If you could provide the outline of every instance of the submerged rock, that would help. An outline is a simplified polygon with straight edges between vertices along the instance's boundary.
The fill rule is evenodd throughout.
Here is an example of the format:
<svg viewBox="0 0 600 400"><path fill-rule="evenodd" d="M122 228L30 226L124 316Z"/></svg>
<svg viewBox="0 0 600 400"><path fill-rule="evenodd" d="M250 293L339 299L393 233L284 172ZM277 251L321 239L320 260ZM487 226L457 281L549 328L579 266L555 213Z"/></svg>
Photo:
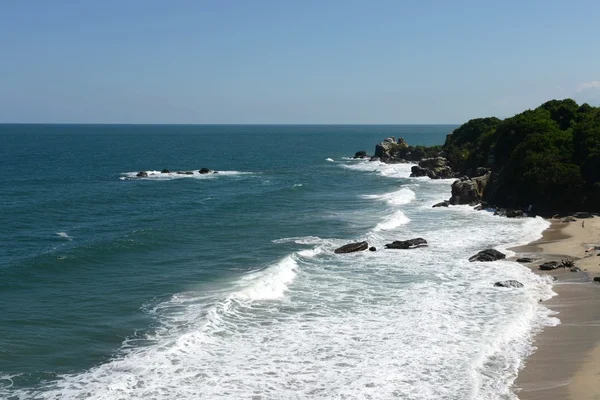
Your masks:
<svg viewBox="0 0 600 400"><path fill-rule="evenodd" d="M200 174L207 174L212 172L213 171L207 168L201 168L199 171Z"/></svg>
<svg viewBox="0 0 600 400"><path fill-rule="evenodd" d="M169 173L171 172L167 169L164 169L160 172L163 173Z"/></svg>
<svg viewBox="0 0 600 400"><path fill-rule="evenodd" d="M376 247L373 246L368 249L368 250L373 252L377 251Z"/></svg>
<svg viewBox="0 0 600 400"><path fill-rule="evenodd" d="M141 171L136 174L136 177L148 177L148 173L145 171Z"/></svg>
<svg viewBox="0 0 600 400"><path fill-rule="evenodd" d="M363 251L368 249L368 243L365 241L361 241L363 242L352 243L342 246L333 251L335 252L333 253L340 254L349 253L354 252Z"/></svg>
<svg viewBox="0 0 600 400"><path fill-rule="evenodd" d="M183 175L193 175L193 172L191 171L179 171L177 172L176 173L176 174Z"/></svg>
<svg viewBox="0 0 600 400"><path fill-rule="evenodd" d="M469 262L478 261L488 262L503 259L507 256L506 255L494 249L486 249L469 258Z"/></svg>
<svg viewBox="0 0 600 400"><path fill-rule="evenodd" d="M386 248L391 249L410 249L420 247L427 246L427 242L425 239L421 238L414 238L416 239L411 239L403 241L394 241L393 243L387 244L385 246Z"/></svg>
<svg viewBox="0 0 600 400"><path fill-rule="evenodd" d="M360 151L356 152L353 158L358 159L367 158L369 157L366 152L367 151Z"/></svg>
<svg viewBox="0 0 600 400"><path fill-rule="evenodd" d="M540 270L553 270L559 267L559 263L555 261L551 261L541 264L539 267Z"/></svg>
<svg viewBox="0 0 600 400"><path fill-rule="evenodd" d="M525 286L521 283L515 280L508 280L506 281L500 281L495 283L494 286L496 287L515 288L521 288Z"/></svg>
<svg viewBox="0 0 600 400"><path fill-rule="evenodd" d="M523 263L532 263L534 260L531 258L523 257L525 258L520 258L516 260L516 262Z"/></svg>
<svg viewBox="0 0 600 400"><path fill-rule="evenodd" d="M438 203L437 203L432 206L433 208L442 207L449 207L450 204L448 200L445 200L445 201Z"/></svg>

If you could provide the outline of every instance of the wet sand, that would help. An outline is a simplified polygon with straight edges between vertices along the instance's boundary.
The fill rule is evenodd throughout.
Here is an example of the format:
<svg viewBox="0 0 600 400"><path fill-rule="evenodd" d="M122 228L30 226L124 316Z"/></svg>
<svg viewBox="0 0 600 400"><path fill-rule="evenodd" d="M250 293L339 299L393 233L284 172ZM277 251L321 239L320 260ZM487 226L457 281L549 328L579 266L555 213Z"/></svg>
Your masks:
<svg viewBox="0 0 600 400"><path fill-rule="evenodd" d="M524 369L520 372L515 384L515 390L520 400L562 399L585 400L600 399L600 284L592 282L592 278L600 275L600 218L596 218L566 222L559 220L551 220L552 225L545 231L541 240L513 249L520 257L532 257L536 261L526 265L532 268L535 272L554 276L558 279L553 288L558 295L545 302L546 306L558 313L556 316L561 322L558 326L546 328L534 338L535 353L526 360ZM572 259L583 272L572 272L568 269L561 268L551 271L540 271L537 266L546 261L559 261L566 258Z"/></svg>

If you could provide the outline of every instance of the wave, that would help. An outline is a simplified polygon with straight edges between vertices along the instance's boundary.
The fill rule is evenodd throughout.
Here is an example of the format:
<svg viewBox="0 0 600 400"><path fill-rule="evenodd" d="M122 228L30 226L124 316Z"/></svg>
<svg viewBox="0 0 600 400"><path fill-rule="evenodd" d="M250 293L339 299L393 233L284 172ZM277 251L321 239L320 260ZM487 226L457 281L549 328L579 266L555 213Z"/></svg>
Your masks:
<svg viewBox="0 0 600 400"><path fill-rule="evenodd" d="M384 201L391 205L395 206L408 204L412 202L417 198L415 192L407 188L401 188L400 190L388 193L377 195L362 195L359 197L366 199L372 199L380 201Z"/></svg>
<svg viewBox="0 0 600 400"><path fill-rule="evenodd" d="M192 174L179 174L175 172L165 173L161 173L161 171L146 171L148 175L147 177L137 177L138 172L129 172L121 173L120 180L167 180L191 178L192 179L214 179L223 176L230 176L251 175L255 174L253 172L233 171L218 171L218 173L214 173L200 174L198 170L194 171L188 171Z"/></svg>
<svg viewBox="0 0 600 400"><path fill-rule="evenodd" d="M335 161L331 158L326 158L326 161L333 162Z"/></svg>
<svg viewBox="0 0 600 400"><path fill-rule="evenodd" d="M410 219L401 211L396 211L389 216L385 218L382 222L378 223L374 229L375 232L382 231L387 231L392 230L398 227L406 224L410 222Z"/></svg>
<svg viewBox="0 0 600 400"><path fill-rule="evenodd" d="M56 235L60 237L65 239L72 240L72 236L71 238L66 232L57 232Z"/></svg>
<svg viewBox="0 0 600 400"><path fill-rule="evenodd" d="M385 177L394 178L406 178L410 177L411 169L414 164L408 163L388 164L377 161L366 161L362 159L358 159L361 161L350 164L338 164L343 168L367 172L373 172Z"/></svg>

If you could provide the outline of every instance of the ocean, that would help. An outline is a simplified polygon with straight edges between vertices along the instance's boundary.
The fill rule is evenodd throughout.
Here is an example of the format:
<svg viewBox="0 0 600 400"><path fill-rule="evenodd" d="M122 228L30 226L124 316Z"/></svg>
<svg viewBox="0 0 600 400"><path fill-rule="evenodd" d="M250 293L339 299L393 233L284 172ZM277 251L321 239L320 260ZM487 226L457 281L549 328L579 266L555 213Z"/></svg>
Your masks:
<svg viewBox="0 0 600 400"><path fill-rule="evenodd" d="M389 136L404 137L409 144L440 145L455 125L350 126L18 125L0 125L0 398L17 399L517 399L510 387L532 348L532 334L557 321L539 301L552 296L551 281L514 262L470 263L467 258L489 246L510 254L509 247L537 239L549 224L540 218L508 219L466 206L431 208L434 203L450 198L451 181L409 177L411 164L390 165L351 158L357 150L373 152L375 144ZM426 238L430 246L409 250L385 250L384 243L418 237ZM378 251L334 255L336 247L364 239ZM493 283L510 278L524 283L524 289L495 288ZM220 173L198 174L204 166ZM142 170L150 172L148 178L135 177ZM194 171L193 175L178 175L174 171Z"/></svg>

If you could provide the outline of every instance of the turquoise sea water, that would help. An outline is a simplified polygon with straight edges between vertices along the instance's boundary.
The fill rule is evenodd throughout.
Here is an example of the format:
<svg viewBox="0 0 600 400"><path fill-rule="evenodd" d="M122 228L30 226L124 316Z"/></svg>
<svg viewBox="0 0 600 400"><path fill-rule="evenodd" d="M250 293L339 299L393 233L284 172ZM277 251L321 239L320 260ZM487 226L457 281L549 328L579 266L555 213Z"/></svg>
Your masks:
<svg viewBox="0 0 600 400"><path fill-rule="evenodd" d="M387 165L347 159L360 149L372 153L376 143L389 136L403 137L411 144L440 145L454 126L155 126L101 125L0 125L0 396L11 398L251 398L255 399L306 398L511 398L510 385L528 348L532 331L547 322L547 312L536 300L550 293L549 284L513 262L492 263L486 272L463 259L485 246L505 246L534 239L545 226L543 220L507 220L464 207L431 210L432 203L448 198L451 182L409 178L410 165ZM428 238L431 247L410 252L380 251L385 242L418 236ZM350 241L365 239L379 248L379 252L337 256L331 250ZM494 290L489 281L497 277L524 280L529 289L519 292ZM137 170L159 171L165 168L175 171L196 171L196 175L152 174L146 179L135 178ZM499 357L497 346L513 346L514 351ZM198 175L202 166L217 170L220 174Z"/></svg>

